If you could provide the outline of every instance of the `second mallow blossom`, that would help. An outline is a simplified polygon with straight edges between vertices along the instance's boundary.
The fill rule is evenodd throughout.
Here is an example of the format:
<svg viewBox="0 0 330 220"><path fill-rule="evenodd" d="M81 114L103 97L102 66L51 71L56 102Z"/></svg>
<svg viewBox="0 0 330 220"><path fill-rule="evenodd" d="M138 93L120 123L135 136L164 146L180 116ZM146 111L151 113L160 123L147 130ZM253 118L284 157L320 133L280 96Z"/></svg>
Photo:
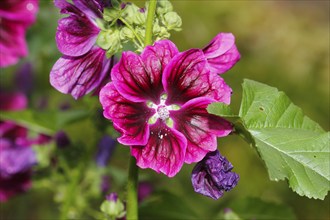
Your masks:
<svg viewBox="0 0 330 220"><path fill-rule="evenodd" d="M223 193L230 190L236 186L239 180L239 176L235 173L230 171L233 169L233 166L224 156L223 157L217 149L216 151L208 153L203 160L197 163L193 170L191 179L193 187L196 192L212 198L214 199L218 199L223 196Z"/></svg>
<svg viewBox="0 0 330 220"><path fill-rule="evenodd" d="M157 41L153 46L147 46L140 55L130 52L124 52L118 64L113 67L111 74L112 81L103 87L100 93L100 101L104 110L104 116L112 121L114 126L122 135L118 140L121 144L130 145L131 153L137 160L137 165L142 168L151 168L157 172L161 172L170 177L177 175L184 163L193 163L202 160L207 153L217 149L217 137L227 136L232 130L231 123L217 116L208 113L206 109L209 104L216 102L230 103L231 89L218 74L212 71L203 50L199 49L191 49L180 53L174 44L168 40ZM214 43L221 43L219 40Z"/></svg>
<svg viewBox="0 0 330 220"><path fill-rule="evenodd" d="M107 80L111 67L111 59L107 59L106 55L106 51L97 46L96 42L100 29L97 25L97 19L102 19L102 15L104 8L110 6L110 0L73 0L73 5L65 0L55 0L55 6L59 8L63 14L69 14L69 16L59 20L56 36L56 41L58 48L63 55L54 65L50 73L50 84L59 91L66 94L71 94L76 100L95 89L102 84L103 80Z"/></svg>

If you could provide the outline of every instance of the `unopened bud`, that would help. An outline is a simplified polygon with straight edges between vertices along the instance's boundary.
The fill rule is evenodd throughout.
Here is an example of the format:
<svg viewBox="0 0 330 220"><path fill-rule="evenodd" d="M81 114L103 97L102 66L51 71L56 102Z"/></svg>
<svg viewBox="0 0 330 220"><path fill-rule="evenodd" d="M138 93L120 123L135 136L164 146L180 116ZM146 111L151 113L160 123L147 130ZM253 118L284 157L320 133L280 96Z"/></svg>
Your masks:
<svg viewBox="0 0 330 220"><path fill-rule="evenodd" d="M173 30L177 31L181 30L182 21L179 15L175 12L169 12L164 15L164 22L168 30Z"/></svg>
<svg viewBox="0 0 330 220"><path fill-rule="evenodd" d="M107 196L106 195L106 200L102 203L100 208L102 212L106 214L106 216L110 218L111 219L115 219L124 217L126 213L123 202L119 199L117 194L116 193L112 193Z"/></svg>

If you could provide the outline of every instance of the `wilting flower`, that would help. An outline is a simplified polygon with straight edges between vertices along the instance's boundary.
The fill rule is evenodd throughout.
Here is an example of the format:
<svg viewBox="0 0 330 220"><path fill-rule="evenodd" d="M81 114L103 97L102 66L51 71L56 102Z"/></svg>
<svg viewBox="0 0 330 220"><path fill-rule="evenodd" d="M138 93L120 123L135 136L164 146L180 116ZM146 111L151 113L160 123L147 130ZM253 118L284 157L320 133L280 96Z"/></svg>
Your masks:
<svg viewBox="0 0 330 220"><path fill-rule="evenodd" d="M60 9L62 14L68 14L69 16L59 20L56 36L56 40L58 48L63 55L54 65L50 74L50 82L52 86L61 92L66 94L70 94L76 99L81 97L95 89L99 86L109 73L111 66L111 61L106 56L106 51L97 46L96 41L100 30L95 21L102 18L102 13L105 6L109 6L110 1L98 0L73 0L73 4L69 3L65 0L55 0L55 5Z"/></svg>
<svg viewBox="0 0 330 220"><path fill-rule="evenodd" d="M197 163L193 170L191 179L193 187L196 192L215 199L222 197L224 192L230 190L236 186L239 180L239 175L231 171L233 168L232 164L223 156L222 156L218 150L208 153L203 160Z"/></svg>
<svg viewBox="0 0 330 220"><path fill-rule="evenodd" d="M214 115L209 114L206 109L209 104L215 102L230 103L231 89L220 76L210 71L209 65L203 51L199 49L193 49L180 53L172 42L168 40L157 41L153 46L146 47L140 56L131 52L124 52L118 64L113 67L111 74L112 82L108 83L100 92L100 101L103 107L105 117L112 120L114 127L123 135L117 140L122 144L131 146L131 153L137 160L137 165L142 168L150 168L163 173L170 177L174 176L181 168L184 162L189 163L197 162L203 159L208 152L216 150L217 146L216 138L228 135L232 129L231 124L223 119Z"/></svg>
<svg viewBox="0 0 330 220"><path fill-rule="evenodd" d="M35 22L36 14L38 10L38 0L2 0L0 6L0 67L5 67L17 63L20 57L27 56L28 50L26 43L25 36L27 29L31 24Z"/></svg>
<svg viewBox="0 0 330 220"><path fill-rule="evenodd" d="M33 139L29 138L27 129L9 121L0 121L0 201L5 201L18 193L23 192L29 189L31 185L31 181L30 181L32 170L32 166L36 164L37 162L35 153L30 146L34 144L43 144L49 141L50 137L40 134L37 138ZM27 100L23 93L17 93L7 94L2 92L0 95L0 110L6 111L11 110L9 111L21 110L25 109L27 105Z"/></svg>

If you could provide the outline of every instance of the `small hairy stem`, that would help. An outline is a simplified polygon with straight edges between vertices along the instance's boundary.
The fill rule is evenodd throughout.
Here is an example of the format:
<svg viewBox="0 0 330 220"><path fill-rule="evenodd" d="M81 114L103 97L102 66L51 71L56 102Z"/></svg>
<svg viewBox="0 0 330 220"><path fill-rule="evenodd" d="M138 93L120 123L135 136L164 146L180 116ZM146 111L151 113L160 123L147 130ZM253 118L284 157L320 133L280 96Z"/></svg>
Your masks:
<svg viewBox="0 0 330 220"><path fill-rule="evenodd" d="M153 44L152 43L153 25L154 17L156 9L157 0L150 0L149 5L147 16L146 25L145 43L145 46Z"/></svg>
<svg viewBox="0 0 330 220"><path fill-rule="evenodd" d="M137 220L138 218L138 203L137 198L138 178L138 168L136 165L136 161L134 157L131 157L129 163L129 171L127 187L127 207L126 205L127 210L127 214L126 218L129 220Z"/></svg>

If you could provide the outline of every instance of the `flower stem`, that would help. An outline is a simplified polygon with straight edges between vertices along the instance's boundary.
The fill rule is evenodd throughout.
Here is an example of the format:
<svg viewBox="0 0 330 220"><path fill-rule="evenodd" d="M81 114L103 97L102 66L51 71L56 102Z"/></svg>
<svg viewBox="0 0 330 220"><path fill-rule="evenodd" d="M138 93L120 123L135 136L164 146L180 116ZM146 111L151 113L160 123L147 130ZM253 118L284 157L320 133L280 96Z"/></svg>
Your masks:
<svg viewBox="0 0 330 220"><path fill-rule="evenodd" d="M137 220L138 218L138 203L137 198L138 178L138 168L136 165L136 161L134 157L132 157L130 158L129 167L129 171L127 187L127 207L126 205L127 210L127 214L126 218L129 220Z"/></svg>
<svg viewBox="0 0 330 220"><path fill-rule="evenodd" d="M153 44L152 43L153 25L153 22L156 9L157 0L150 0L148 10L146 24L145 44L145 46Z"/></svg>

